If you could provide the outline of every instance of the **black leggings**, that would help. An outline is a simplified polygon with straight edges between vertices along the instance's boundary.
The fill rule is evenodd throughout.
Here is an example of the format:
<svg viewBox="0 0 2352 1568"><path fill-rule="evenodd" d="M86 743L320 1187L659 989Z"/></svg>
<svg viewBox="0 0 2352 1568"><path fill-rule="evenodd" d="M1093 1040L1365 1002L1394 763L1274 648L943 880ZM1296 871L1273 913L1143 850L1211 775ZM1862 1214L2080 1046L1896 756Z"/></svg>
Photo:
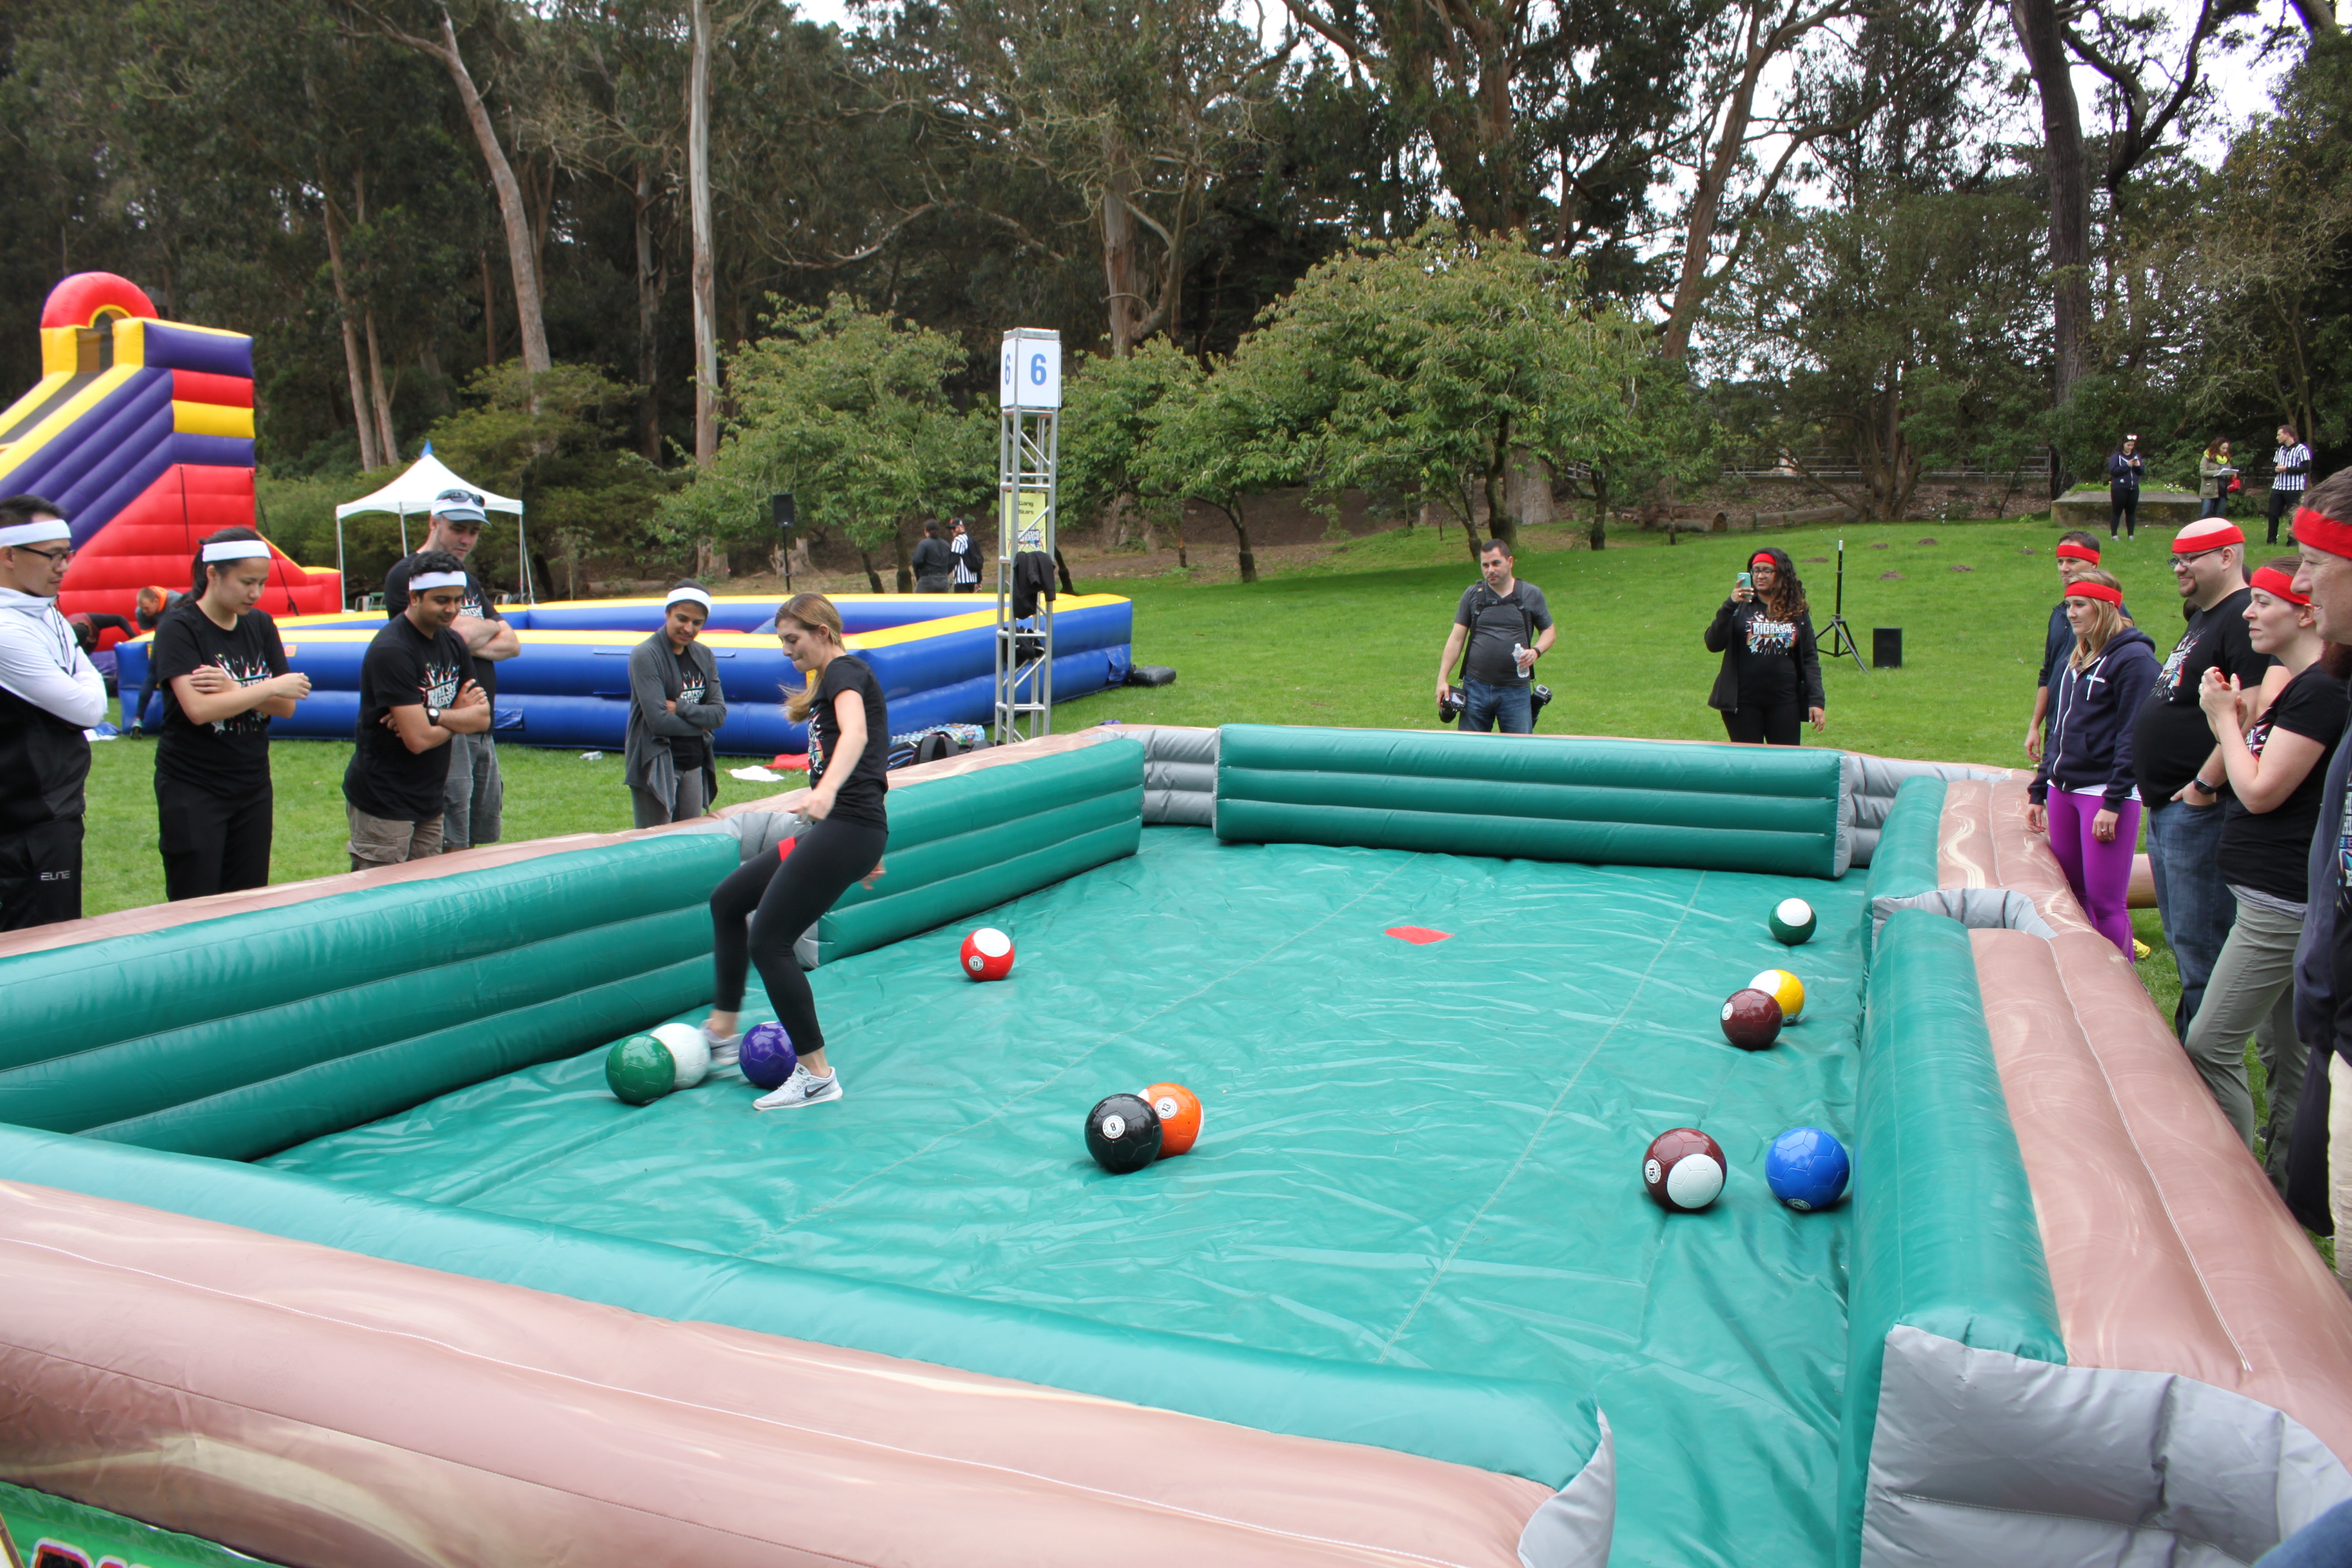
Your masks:
<svg viewBox="0 0 2352 1568"><path fill-rule="evenodd" d="M2282 490L2273 487L2267 504L2268 542L2276 545L2282 516L2286 516L2291 521L2293 511L2302 504L2303 490ZM2294 542L2290 531L2290 546Z"/></svg>
<svg viewBox="0 0 2352 1568"><path fill-rule="evenodd" d="M730 1013L740 1009L749 965L756 964L772 1005L801 1056L824 1048L810 986L793 952L797 939L852 886L879 863L887 841L887 828L830 818L814 824L798 837L789 859L765 854L740 867L719 883L711 895L716 977L715 1010Z"/></svg>
<svg viewBox="0 0 2352 1568"><path fill-rule="evenodd" d="M2136 516L2139 492L2137 488L2127 489L2111 486L2111 538L2122 536L2136 537Z"/></svg>
<svg viewBox="0 0 2352 1568"><path fill-rule="evenodd" d="M173 901L268 885L274 822L273 791L267 784L255 795L230 798L158 773L154 782L167 900Z"/></svg>
<svg viewBox="0 0 2352 1568"><path fill-rule="evenodd" d="M1723 712L1723 720L1729 741L1739 743L1763 743L1791 746L1801 745L1804 709L1801 700L1791 700L1786 702L1768 705L1743 705L1735 710Z"/></svg>

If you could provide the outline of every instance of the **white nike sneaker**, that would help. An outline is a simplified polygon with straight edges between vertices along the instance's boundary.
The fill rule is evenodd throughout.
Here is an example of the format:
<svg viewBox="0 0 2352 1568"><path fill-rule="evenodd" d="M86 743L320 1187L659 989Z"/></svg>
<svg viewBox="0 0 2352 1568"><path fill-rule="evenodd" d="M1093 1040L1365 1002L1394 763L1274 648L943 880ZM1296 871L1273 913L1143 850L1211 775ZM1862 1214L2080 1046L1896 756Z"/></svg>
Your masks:
<svg viewBox="0 0 2352 1568"><path fill-rule="evenodd" d="M803 1065L799 1065L782 1086L755 1101L756 1110L795 1109L844 1097L839 1072L819 1079Z"/></svg>
<svg viewBox="0 0 2352 1568"><path fill-rule="evenodd" d="M742 1037L740 1033L721 1037L713 1033L706 1022L702 1026L702 1032L709 1046L710 1066L713 1070L738 1067Z"/></svg>

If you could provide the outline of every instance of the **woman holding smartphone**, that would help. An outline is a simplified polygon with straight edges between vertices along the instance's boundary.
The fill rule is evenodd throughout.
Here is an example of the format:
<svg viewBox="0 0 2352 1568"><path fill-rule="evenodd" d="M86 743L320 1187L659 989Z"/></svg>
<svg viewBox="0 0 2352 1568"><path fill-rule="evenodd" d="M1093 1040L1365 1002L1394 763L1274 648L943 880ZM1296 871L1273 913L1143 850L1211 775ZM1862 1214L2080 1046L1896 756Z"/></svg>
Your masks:
<svg viewBox="0 0 2352 1568"><path fill-rule="evenodd" d="M1780 549L1758 550L1703 636L1706 647L1723 655L1723 663L1708 703L1721 711L1727 736L1733 742L1800 745L1802 723L1809 721L1817 732L1826 725L1823 686L1806 596L1790 557Z"/></svg>

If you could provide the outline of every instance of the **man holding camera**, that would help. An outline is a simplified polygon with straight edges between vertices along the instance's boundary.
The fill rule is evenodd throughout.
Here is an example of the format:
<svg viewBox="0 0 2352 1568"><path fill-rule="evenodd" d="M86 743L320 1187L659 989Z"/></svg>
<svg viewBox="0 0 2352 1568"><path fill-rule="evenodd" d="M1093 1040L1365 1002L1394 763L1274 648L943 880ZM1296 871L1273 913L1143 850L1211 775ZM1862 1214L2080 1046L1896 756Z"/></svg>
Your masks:
<svg viewBox="0 0 2352 1568"><path fill-rule="evenodd" d="M1557 633L1541 589L1515 579L1513 552L1508 542L1499 538L1488 540L1480 551L1481 579L1462 595L1434 685L1441 708L1452 707L1452 674L1460 660L1463 673L1460 726L1466 732L1532 733L1531 676L1537 659L1553 646Z"/></svg>

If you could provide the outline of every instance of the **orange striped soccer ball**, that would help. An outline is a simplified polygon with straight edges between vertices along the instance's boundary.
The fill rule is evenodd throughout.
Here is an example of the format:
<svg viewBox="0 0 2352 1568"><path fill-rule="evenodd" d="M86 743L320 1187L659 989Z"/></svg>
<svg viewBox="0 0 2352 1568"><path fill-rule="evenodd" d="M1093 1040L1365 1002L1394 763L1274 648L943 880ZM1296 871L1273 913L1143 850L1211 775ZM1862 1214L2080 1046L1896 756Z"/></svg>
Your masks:
<svg viewBox="0 0 2352 1568"><path fill-rule="evenodd" d="M1161 1157L1184 1154L1195 1144L1201 1131L1204 1111L1199 1100L1190 1089L1181 1084L1162 1082L1149 1086L1142 1093L1142 1098L1152 1106L1162 1124Z"/></svg>

